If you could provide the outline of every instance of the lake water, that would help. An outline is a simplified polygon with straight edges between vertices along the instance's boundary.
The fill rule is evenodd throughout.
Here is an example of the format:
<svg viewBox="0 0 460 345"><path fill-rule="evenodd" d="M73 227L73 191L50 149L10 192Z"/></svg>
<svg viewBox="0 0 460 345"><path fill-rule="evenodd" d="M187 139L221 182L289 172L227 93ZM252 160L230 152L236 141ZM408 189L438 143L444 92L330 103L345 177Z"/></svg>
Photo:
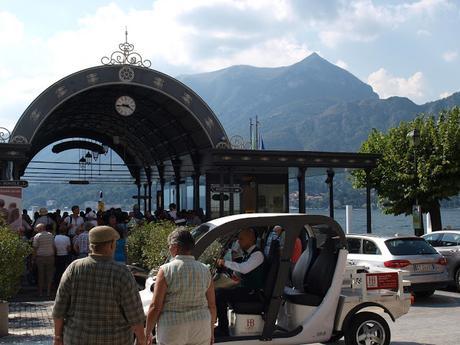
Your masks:
<svg viewBox="0 0 460 345"><path fill-rule="evenodd" d="M403 215L399 216L386 215L377 209L372 211L372 232L376 234L385 235L393 235L396 233L403 235L413 235L412 217ZM441 212L443 228L449 227L460 229L460 209L442 209ZM366 233L366 209L353 209L352 216L352 233ZM346 220L345 209L335 209L335 219L342 227L345 232L346 226ZM326 209L309 209L306 214L314 214L329 215L329 211ZM426 230L426 218L424 214L424 224Z"/></svg>

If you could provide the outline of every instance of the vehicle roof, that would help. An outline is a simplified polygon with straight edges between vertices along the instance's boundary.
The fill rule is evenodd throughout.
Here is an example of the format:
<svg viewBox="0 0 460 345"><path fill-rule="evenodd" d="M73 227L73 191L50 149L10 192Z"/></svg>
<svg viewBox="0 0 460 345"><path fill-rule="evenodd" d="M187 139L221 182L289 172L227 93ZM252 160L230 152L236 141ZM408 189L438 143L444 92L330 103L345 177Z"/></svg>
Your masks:
<svg viewBox="0 0 460 345"><path fill-rule="evenodd" d="M357 234L349 233L351 234L346 234L346 237L354 238L373 239L381 240L383 241L395 239L410 239L419 238L419 237L412 235L398 235L396 234L392 236L385 235L371 234Z"/></svg>
<svg viewBox="0 0 460 345"><path fill-rule="evenodd" d="M449 233L460 234L460 229L448 229L450 230L445 230L433 231L433 232L422 235L423 237L426 236L436 234L442 234Z"/></svg>

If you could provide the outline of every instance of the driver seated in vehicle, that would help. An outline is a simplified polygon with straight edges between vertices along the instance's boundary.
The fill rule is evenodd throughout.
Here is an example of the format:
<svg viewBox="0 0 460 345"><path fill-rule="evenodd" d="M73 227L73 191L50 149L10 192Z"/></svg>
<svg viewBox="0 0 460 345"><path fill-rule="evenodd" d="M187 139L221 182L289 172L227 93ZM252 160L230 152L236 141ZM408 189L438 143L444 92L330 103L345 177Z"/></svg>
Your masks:
<svg viewBox="0 0 460 345"><path fill-rule="evenodd" d="M240 247L243 251L244 255L241 263L221 259L217 260L217 266L222 268L224 267L238 273L240 281L237 287L230 289L220 289L216 290L216 302L217 308L218 326L215 330L215 336L229 336L227 310L227 306L236 302L253 302L260 301L262 291L264 284L264 254L256 245L256 234L254 230L250 228L241 230L238 236L238 242Z"/></svg>

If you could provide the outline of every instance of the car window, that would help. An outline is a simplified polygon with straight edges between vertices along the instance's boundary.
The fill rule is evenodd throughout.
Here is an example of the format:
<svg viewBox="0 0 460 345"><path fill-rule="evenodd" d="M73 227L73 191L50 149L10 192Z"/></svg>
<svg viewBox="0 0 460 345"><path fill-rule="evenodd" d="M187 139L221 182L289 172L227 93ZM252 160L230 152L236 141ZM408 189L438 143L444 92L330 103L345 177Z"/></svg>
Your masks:
<svg viewBox="0 0 460 345"><path fill-rule="evenodd" d="M348 248L349 253L352 254L358 254L360 253L361 243L361 239L357 238L347 238Z"/></svg>
<svg viewBox="0 0 460 345"><path fill-rule="evenodd" d="M441 246L442 245L440 241L441 237L441 234L436 234L432 233L432 234L424 236L423 237L429 244L435 247Z"/></svg>
<svg viewBox="0 0 460 345"><path fill-rule="evenodd" d="M364 239L363 242L363 254L378 255L382 253L380 251L376 244L372 241Z"/></svg>
<svg viewBox="0 0 460 345"><path fill-rule="evenodd" d="M442 235L441 246L446 246L444 247L453 246L459 246L460 244L460 234L450 233L446 233Z"/></svg>
<svg viewBox="0 0 460 345"><path fill-rule="evenodd" d="M424 255L437 254L437 251L428 243L422 238L403 238L399 239L392 239L385 241L385 243L391 254L396 256L403 255Z"/></svg>

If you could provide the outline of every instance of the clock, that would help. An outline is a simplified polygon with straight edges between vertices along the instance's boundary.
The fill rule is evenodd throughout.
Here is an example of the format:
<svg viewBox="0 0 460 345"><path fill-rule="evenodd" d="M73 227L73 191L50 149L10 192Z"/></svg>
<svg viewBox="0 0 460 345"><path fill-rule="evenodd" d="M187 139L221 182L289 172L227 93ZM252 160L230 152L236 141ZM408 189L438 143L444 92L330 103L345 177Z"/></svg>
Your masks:
<svg viewBox="0 0 460 345"><path fill-rule="evenodd" d="M133 114L135 110L136 106L134 99L129 96L123 95L125 96L121 96L116 100L115 104L115 108L120 115L125 116L129 116Z"/></svg>

